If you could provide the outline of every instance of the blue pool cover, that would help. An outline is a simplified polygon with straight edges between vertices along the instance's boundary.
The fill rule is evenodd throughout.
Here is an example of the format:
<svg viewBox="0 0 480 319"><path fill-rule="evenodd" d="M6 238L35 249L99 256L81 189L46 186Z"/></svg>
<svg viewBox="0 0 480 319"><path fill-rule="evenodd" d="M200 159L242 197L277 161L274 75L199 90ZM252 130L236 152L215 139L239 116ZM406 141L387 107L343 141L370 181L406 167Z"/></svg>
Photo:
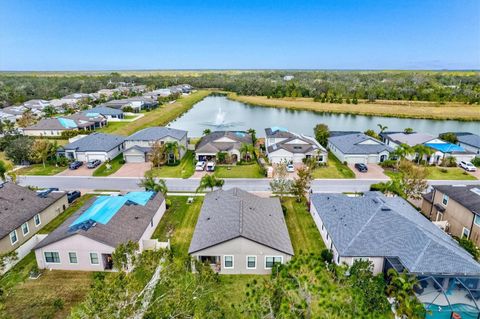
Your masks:
<svg viewBox="0 0 480 319"><path fill-rule="evenodd" d="M97 117L101 114L97 113L86 113L86 116L89 117Z"/></svg>
<svg viewBox="0 0 480 319"><path fill-rule="evenodd" d="M70 226L71 227L84 223L90 220L102 224L107 224L114 215L129 201L139 205L145 206L154 193L150 191L144 192L130 192L123 196L99 196L86 211L75 220Z"/></svg>
<svg viewBox="0 0 480 319"><path fill-rule="evenodd" d="M444 153L457 152L464 152L464 150L462 147L455 144L447 143L426 143L425 145L432 148L442 152Z"/></svg>
<svg viewBox="0 0 480 319"><path fill-rule="evenodd" d="M64 127L67 128L77 128L76 122L70 119L62 118L58 118L59 123Z"/></svg>
<svg viewBox="0 0 480 319"><path fill-rule="evenodd" d="M271 129L273 132L280 131L284 132L288 132L288 129L286 128L276 126L272 126L274 127L271 127Z"/></svg>

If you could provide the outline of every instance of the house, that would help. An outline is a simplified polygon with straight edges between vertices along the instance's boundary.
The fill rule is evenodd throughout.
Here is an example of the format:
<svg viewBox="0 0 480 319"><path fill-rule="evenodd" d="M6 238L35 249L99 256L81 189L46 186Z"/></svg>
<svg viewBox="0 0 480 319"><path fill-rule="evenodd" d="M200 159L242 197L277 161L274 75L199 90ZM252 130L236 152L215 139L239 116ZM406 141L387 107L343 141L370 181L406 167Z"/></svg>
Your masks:
<svg viewBox="0 0 480 319"><path fill-rule="evenodd" d="M72 106L76 106L79 102L91 100L95 100L95 96L93 94L81 93L74 93L69 95L68 95L61 98L64 102L65 103Z"/></svg>
<svg viewBox="0 0 480 319"><path fill-rule="evenodd" d="M125 138L122 136L100 133L93 133L61 147L57 151L57 155L64 156L72 160L87 162L93 160L99 160L103 162L109 160L113 159L120 154L121 154L124 149L124 142Z"/></svg>
<svg viewBox="0 0 480 319"><path fill-rule="evenodd" d="M112 254L119 245L131 241L138 244L140 252L158 244L155 240L150 239L165 211L165 199L161 193L147 192L131 192L124 195L116 196L98 196L91 199L61 225L51 233L34 248L37 264L40 269L76 270L81 271L101 271L113 269Z"/></svg>
<svg viewBox="0 0 480 319"><path fill-rule="evenodd" d="M290 81L294 79L294 76L292 75L285 75L283 78L284 81Z"/></svg>
<svg viewBox="0 0 480 319"><path fill-rule="evenodd" d="M22 129L24 135L33 136L61 136L62 132L68 131L81 130L85 131L92 130L106 126L108 121L101 115L87 116L80 114L73 114L73 115L62 117L41 119L40 121L35 124Z"/></svg>
<svg viewBox="0 0 480 319"><path fill-rule="evenodd" d="M328 154L325 148L318 143L314 138L306 135L293 133L284 128L277 127L265 128L266 135L265 144L266 152L270 162L275 164L284 161L291 163L302 163L304 159L315 158L318 163L326 163L328 158Z"/></svg>
<svg viewBox="0 0 480 319"><path fill-rule="evenodd" d="M120 94L120 90L118 89L101 89L95 93L99 96L97 97L102 97L102 96L108 99L110 99L115 93Z"/></svg>
<svg viewBox="0 0 480 319"><path fill-rule="evenodd" d="M421 215L406 201L399 197L386 197L378 192L367 192L363 196L353 197L343 194L312 194L311 199L310 211L325 244L333 252L333 261L337 264L351 265L357 260L369 260L372 264L373 274L386 273L392 268L400 273L404 271L415 276L419 283L415 290L417 298L428 309L439 311L442 307L446 317L451 317L446 312L456 310L451 308L451 304L464 304L466 310L478 314L478 307L472 300L479 298L475 291L480 285L480 264L451 237Z"/></svg>
<svg viewBox="0 0 480 319"><path fill-rule="evenodd" d="M8 107L3 108L0 110L4 113L9 114L13 116L15 116L16 119L20 119L22 117L23 113L27 111L28 110L26 107L22 106L10 106Z"/></svg>
<svg viewBox="0 0 480 319"><path fill-rule="evenodd" d="M240 151L242 144L248 144L252 145L252 136L246 132L240 131L216 131L202 137L195 148L196 159L204 161L214 159L219 152L226 152L231 162L235 162L241 159L242 155Z"/></svg>
<svg viewBox="0 0 480 319"><path fill-rule="evenodd" d="M180 130L164 127L150 127L139 131L131 135L125 139L125 145L124 158L127 163L139 163L148 161L151 148L157 141L161 144L171 142L177 142L179 146L179 154L180 160L185 155L187 148L187 131Z"/></svg>
<svg viewBox="0 0 480 319"><path fill-rule="evenodd" d="M51 105L50 102L50 101L39 99L33 99L25 102L22 105L26 108L33 110L33 109L41 111L46 107Z"/></svg>
<svg viewBox="0 0 480 319"><path fill-rule="evenodd" d="M158 102L155 100L147 97L138 97L133 97L125 99L113 100L107 102L101 105L116 109L122 109L131 108L135 112L139 112L144 109L150 109L154 108L158 106Z"/></svg>
<svg viewBox="0 0 480 319"><path fill-rule="evenodd" d="M237 188L234 188L226 191L220 190L206 194L194 232L189 249L189 254L199 261L211 264L215 271L221 274L269 274L275 263L285 263L290 260L294 253L285 221L280 202L278 198L261 198Z"/></svg>
<svg viewBox="0 0 480 319"><path fill-rule="evenodd" d="M476 155L475 153L467 151L461 146L444 141L440 139L437 139L424 144L425 145L432 149L434 153L429 157L428 161L431 165L435 164L436 165L441 164L444 159L448 157L454 157L457 163L461 161L471 161Z"/></svg>
<svg viewBox="0 0 480 319"><path fill-rule="evenodd" d="M480 157L480 135L467 132L457 132L456 135L458 140L457 144L463 148L468 152L472 152L472 153L476 154L477 157Z"/></svg>
<svg viewBox="0 0 480 319"><path fill-rule="evenodd" d="M160 97L167 97L171 95L172 93L172 91L171 90L167 88L162 88L164 89L159 89L142 94L144 95L142 96L147 97L156 100Z"/></svg>
<svg viewBox="0 0 480 319"><path fill-rule="evenodd" d="M430 220L439 224L449 233L454 236L461 238L466 238L470 239L478 246L480 246L480 184L476 185L432 185L433 190L423 196L422 207L422 213Z"/></svg>
<svg viewBox="0 0 480 319"><path fill-rule="evenodd" d="M15 115L4 112L0 108L0 122L5 122L9 121L10 122L15 123L17 118Z"/></svg>
<svg viewBox="0 0 480 319"><path fill-rule="evenodd" d="M332 132L330 137L328 139L328 149L342 162L347 162L348 164L363 163L365 164L370 163L380 163L388 159L390 154L394 149L382 142L363 133L357 132L349 132L345 134Z"/></svg>
<svg viewBox="0 0 480 319"><path fill-rule="evenodd" d="M101 105L100 105L90 109L82 112L85 116L92 115L98 115L98 114L102 116L108 120L113 119L123 119L124 117L124 112L120 109L116 109Z"/></svg>
<svg viewBox="0 0 480 319"><path fill-rule="evenodd" d="M395 149L399 147L403 144L405 144L412 147L433 141L437 139L435 136L429 134L423 133L419 133L415 132L411 133L397 132L391 133L381 133L382 140L386 145L390 146Z"/></svg>
<svg viewBox="0 0 480 319"><path fill-rule="evenodd" d="M29 189L10 182L0 183L0 255L16 250L23 245L41 229L67 208L68 204L67 196L65 192L55 191L46 191L38 193Z"/></svg>

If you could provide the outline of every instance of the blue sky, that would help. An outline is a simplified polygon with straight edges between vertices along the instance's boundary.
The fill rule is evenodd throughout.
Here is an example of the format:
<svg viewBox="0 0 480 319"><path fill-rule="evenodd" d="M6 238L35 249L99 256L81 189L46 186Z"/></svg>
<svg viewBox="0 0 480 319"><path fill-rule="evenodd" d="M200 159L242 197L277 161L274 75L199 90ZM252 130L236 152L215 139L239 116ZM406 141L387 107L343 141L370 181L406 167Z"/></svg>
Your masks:
<svg viewBox="0 0 480 319"><path fill-rule="evenodd" d="M0 70L101 70L124 69L379 69L480 69L480 0L399 0L259 1L187 1L110 1L76 0L54 1L0 0Z"/></svg>

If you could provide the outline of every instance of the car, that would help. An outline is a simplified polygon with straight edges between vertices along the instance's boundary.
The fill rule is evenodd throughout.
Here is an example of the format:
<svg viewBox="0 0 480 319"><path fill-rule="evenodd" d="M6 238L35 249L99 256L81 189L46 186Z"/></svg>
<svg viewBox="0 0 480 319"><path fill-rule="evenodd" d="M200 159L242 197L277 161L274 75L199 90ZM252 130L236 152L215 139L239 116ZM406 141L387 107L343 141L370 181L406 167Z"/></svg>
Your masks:
<svg viewBox="0 0 480 319"><path fill-rule="evenodd" d="M366 164L362 163L355 163L355 167L358 171L364 173L362 172L367 172L368 170L368 168Z"/></svg>
<svg viewBox="0 0 480 319"><path fill-rule="evenodd" d="M101 164L101 161L99 160L92 160L87 163L87 168L91 169L95 168Z"/></svg>
<svg viewBox="0 0 480 319"><path fill-rule="evenodd" d="M70 163L69 168L71 170L75 170L77 169L83 165L83 162L79 161L73 161L75 162Z"/></svg>
<svg viewBox="0 0 480 319"><path fill-rule="evenodd" d="M293 164L288 164L286 168L287 172L291 172L289 173L295 172L295 168Z"/></svg>
<svg viewBox="0 0 480 319"><path fill-rule="evenodd" d="M472 171L472 172L477 170L477 169L471 162L465 161L461 161L459 164L460 167L467 171Z"/></svg>
<svg viewBox="0 0 480 319"><path fill-rule="evenodd" d="M196 171L202 171L204 170L206 165L205 161L199 161L196 163L195 170Z"/></svg>
<svg viewBox="0 0 480 319"><path fill-rule="evenodd" d="M208 162L206 166L206 170L210 172L213 172L215 169L215 162Z"/></svg>
<svg viewBox="0 0 480 319"><path fill-rule="evenodd" d="M67 193L67 199L69 204L73 202L78 198L81 197L81 192L79 191L71 191Z"/></svg>

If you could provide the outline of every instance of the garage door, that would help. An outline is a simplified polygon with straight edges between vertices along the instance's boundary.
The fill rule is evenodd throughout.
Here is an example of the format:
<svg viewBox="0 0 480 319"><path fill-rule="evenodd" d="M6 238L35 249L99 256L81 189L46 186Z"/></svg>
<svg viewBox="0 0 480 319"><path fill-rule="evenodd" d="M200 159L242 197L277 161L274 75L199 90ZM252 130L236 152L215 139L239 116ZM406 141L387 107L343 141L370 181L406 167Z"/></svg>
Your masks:
<svg viewBox="0 0 480 319"><path fill-rule="evenodd" d="M367 162L366 157L364 156L349 156L345 158L348 164L362 163L366 164Z"/></svg>
<svg viewBox="0 0 480 319"><path fill-rule="evenodd" d="M107 158L105 154L87 154L86 157L86 161L99 160L103 162L106 161Z"/></svg>
<svg viewBox="0 0 480 319"><path fill-rule="evenodd" d="M370 155L368 158L368 163L378 163L379 159L378 155Z"/></svg>
<svg viewBox="0 0 480 319"><path fill-rule="evenodd" d="M145 158L144 155L134 154L130 154L132 155L125 155L125 161L128 163L141 163L145 162Z"/></svg>

